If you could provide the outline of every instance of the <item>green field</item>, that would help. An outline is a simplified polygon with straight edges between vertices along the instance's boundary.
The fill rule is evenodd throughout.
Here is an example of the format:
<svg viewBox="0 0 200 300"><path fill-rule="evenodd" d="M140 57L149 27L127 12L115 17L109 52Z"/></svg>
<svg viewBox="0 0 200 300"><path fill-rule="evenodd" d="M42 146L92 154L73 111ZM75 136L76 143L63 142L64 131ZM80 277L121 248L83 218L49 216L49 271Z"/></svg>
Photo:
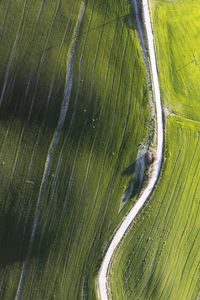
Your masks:
<svg viewBox="0 0 200 300"><path fill-rule="evenodd" d="M136 159L139 145L147 142L149 134L149 95L147 83L147 74L142 55L140 43L128 1L117 0L60 1L31 0L5 1L0 3L0 163L0 206L1 210L0 223L0 299L15 299L17 294L19 299L95 299L95 279L107 244L118 224L135 200L135 196L120 210L122 204L121 200L133 177L134 170L132 166ZM69 106L63 124L60 120L60 113L69 85L68 75L72 66L74 71ZM85 10L81 17L81 9ZM55 135L59 139L55 143Z"/></svg>
<svg viewBox="0 0 200 300"><path fill-rule="evenodd" d="M199 99L200 89L199 82L200 70L199 66L200 62L200 53L199 49L200 41L199 31L200 25L199 19L200 11L200 4L197 0L159 1L155 2L151 0L154 23L155 36L157 45L157 51L159 62L159 74L162 87L162 100L167 107L176 113L177 113L194 120L200 120L200 103Z"/></svg>
<svg viewBox="0 0 200 300"><path fill-rule="evenodd" d="M199 196L200 190L199 160L200 142L200 129L199 72L199 51L200 41L198 33L200 29L200 2L183 0L175 1L160 1L151 1L151 6L157 50L157 54L162 97L166 114L165 119L165 130L166 134L164 160L161 177L150 201L139 217L137 221L118 251L111 272L111 283L113 299L132 299L173 300L178 299L197 300L200 290L200 254L199 250L200 240L200 200Z"/></svg>

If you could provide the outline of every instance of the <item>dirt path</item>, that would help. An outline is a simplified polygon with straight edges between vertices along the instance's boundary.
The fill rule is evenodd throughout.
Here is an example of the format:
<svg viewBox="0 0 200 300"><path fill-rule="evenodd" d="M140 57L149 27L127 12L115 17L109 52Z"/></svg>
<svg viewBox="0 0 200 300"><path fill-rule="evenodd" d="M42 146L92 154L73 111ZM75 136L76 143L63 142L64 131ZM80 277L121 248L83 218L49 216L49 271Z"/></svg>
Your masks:
<svg viewBox="0 0 200 300"><path fill-rule="evenodd" d="M76 51L78 36L80 31L86 8L85 0L83 0L81 4L79 14L75 28L73 33L72 40L71 44L69 48L67 60L66 77L64 96L61 105L60 113L57 126L54 133L48 152L47 156L41 184L38 199L36 211L33 224L29 245L27 256L23 266L20 280L17 293L16 298L18 300L22 299L25 283L27 272L28 265L37 227L42 206L46 190L48 180L51 170L54 158L54 156L62 131L65 121L68 109L70 99L71 95L73 76L74 59Z"/></svg>
<svg viewBox="0 0 200 300"><path fill-rule="evenodd" d="M132 222L147 200L152 192L158 179L161 167L163 156L163 149L164 135L163 126L162 109L160 95L160 91L158 77L156 58L154 38L153 33L150 14L149 4L149 0L142 0L143 13L144 17L144 23L147 37L150 62L151 74L151 78L154 95L154 99L156 108L157 122L157 158L155 162L152 174L148 184L141 195L136 203L128 214L124 219L121 224L117 230L107 251L105 256L98 276L98 280L99 298L103 300L109 300L108 291L108 273L110 264L114 254L125 233ZM133 5L137 5L136 1L133 0ZM144 39L143 34L141 40L143 44ZM138 9L136 9L136 14L138 14ZM137 15L136 22L137 22L138 17ZM140 35L143 33L139 31Z"/></svg>

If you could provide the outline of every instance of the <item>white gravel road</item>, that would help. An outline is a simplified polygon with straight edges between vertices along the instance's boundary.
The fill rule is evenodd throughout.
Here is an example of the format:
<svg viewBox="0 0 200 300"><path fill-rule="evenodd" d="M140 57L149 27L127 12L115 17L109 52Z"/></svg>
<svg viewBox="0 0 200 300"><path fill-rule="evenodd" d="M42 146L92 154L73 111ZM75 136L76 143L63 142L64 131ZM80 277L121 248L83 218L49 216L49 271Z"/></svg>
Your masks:
<svg viewBox="0 0 200 300"><path fill-rule="evenodd" d="M144 17L144 22L147 36L149 52L150 63L152 78L152 84L154 95L154 99L156 107L157 121L157 158L155 162L152 174L148 184L141 195L136 203L128 214L124 219L120 226L117 230L105 255L98 277L98 286L99 298L103 300L109 300L108 291L108 283L107 277L109 269L110 264L117 247L121 241L125 233L132 222L147 200L152 192L154 188L158 178L160 172L163 156L163 145L164 137L163 124L162 109L160 95L160 91L158 77L154 39L151 21L149 5L149 0L142 0L143 11Z"/></svg>

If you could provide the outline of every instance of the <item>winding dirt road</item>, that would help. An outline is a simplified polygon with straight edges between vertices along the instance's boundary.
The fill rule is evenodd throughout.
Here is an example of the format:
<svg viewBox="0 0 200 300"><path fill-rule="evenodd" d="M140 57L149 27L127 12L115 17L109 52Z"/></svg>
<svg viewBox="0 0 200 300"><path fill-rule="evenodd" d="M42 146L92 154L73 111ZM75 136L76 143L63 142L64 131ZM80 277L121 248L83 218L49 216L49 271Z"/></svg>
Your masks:
<svg viewBox="0 0 200 300"><path fill-rule="evenodd" d="M116 232L107 251L102 264L98 277L98 281L99 295L100 299L105 300L109 300L108 291L108 273L110 264L114 254L125 233L132 222L147 200L152 192L158 179L161 167L163 156L163 148L164 138L163 123L162 110L158 77L154 39L152 26L151 21L149 4L149 0L142 0L143 12L144 18L144 22L148 43L148 47L150 62L152 86L153 88L157 119L157 158L155 162L152 174L148 184L139 198L137 202L133 207L125 218ZM136 12L137 15L137 9Z"/></svg>

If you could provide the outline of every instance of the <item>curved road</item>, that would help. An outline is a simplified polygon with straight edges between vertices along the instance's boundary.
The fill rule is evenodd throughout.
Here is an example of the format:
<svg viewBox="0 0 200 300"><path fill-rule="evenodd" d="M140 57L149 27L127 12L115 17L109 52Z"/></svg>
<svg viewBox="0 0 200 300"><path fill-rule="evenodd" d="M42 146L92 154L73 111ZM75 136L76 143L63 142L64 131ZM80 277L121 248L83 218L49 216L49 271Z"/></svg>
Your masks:
<svg viewBox="0 0 200 300"><path fill-rule="evenodd" d="M99 293L100 299L105 300L109 300L108 292L108 288L107 277L109 269L110 264L117 247L121 241L125 233L132 222L147 200L152 192L158 179L161 167L163 156L163 144L164 138L163 123L161 101L160 96L160 92L156 59L155 46L153 33L150 14L149 4L149 0L142 0L143 12L144 17L144 21L147 37L151 71L153 87L155 106L156 104L157 124L157 158L154 164L153 172L151 176L150 180L137 202L133 207L128 214L124 219L120 226L117 230L107 251L102 264L98 277L98 283Z"/></svg>

